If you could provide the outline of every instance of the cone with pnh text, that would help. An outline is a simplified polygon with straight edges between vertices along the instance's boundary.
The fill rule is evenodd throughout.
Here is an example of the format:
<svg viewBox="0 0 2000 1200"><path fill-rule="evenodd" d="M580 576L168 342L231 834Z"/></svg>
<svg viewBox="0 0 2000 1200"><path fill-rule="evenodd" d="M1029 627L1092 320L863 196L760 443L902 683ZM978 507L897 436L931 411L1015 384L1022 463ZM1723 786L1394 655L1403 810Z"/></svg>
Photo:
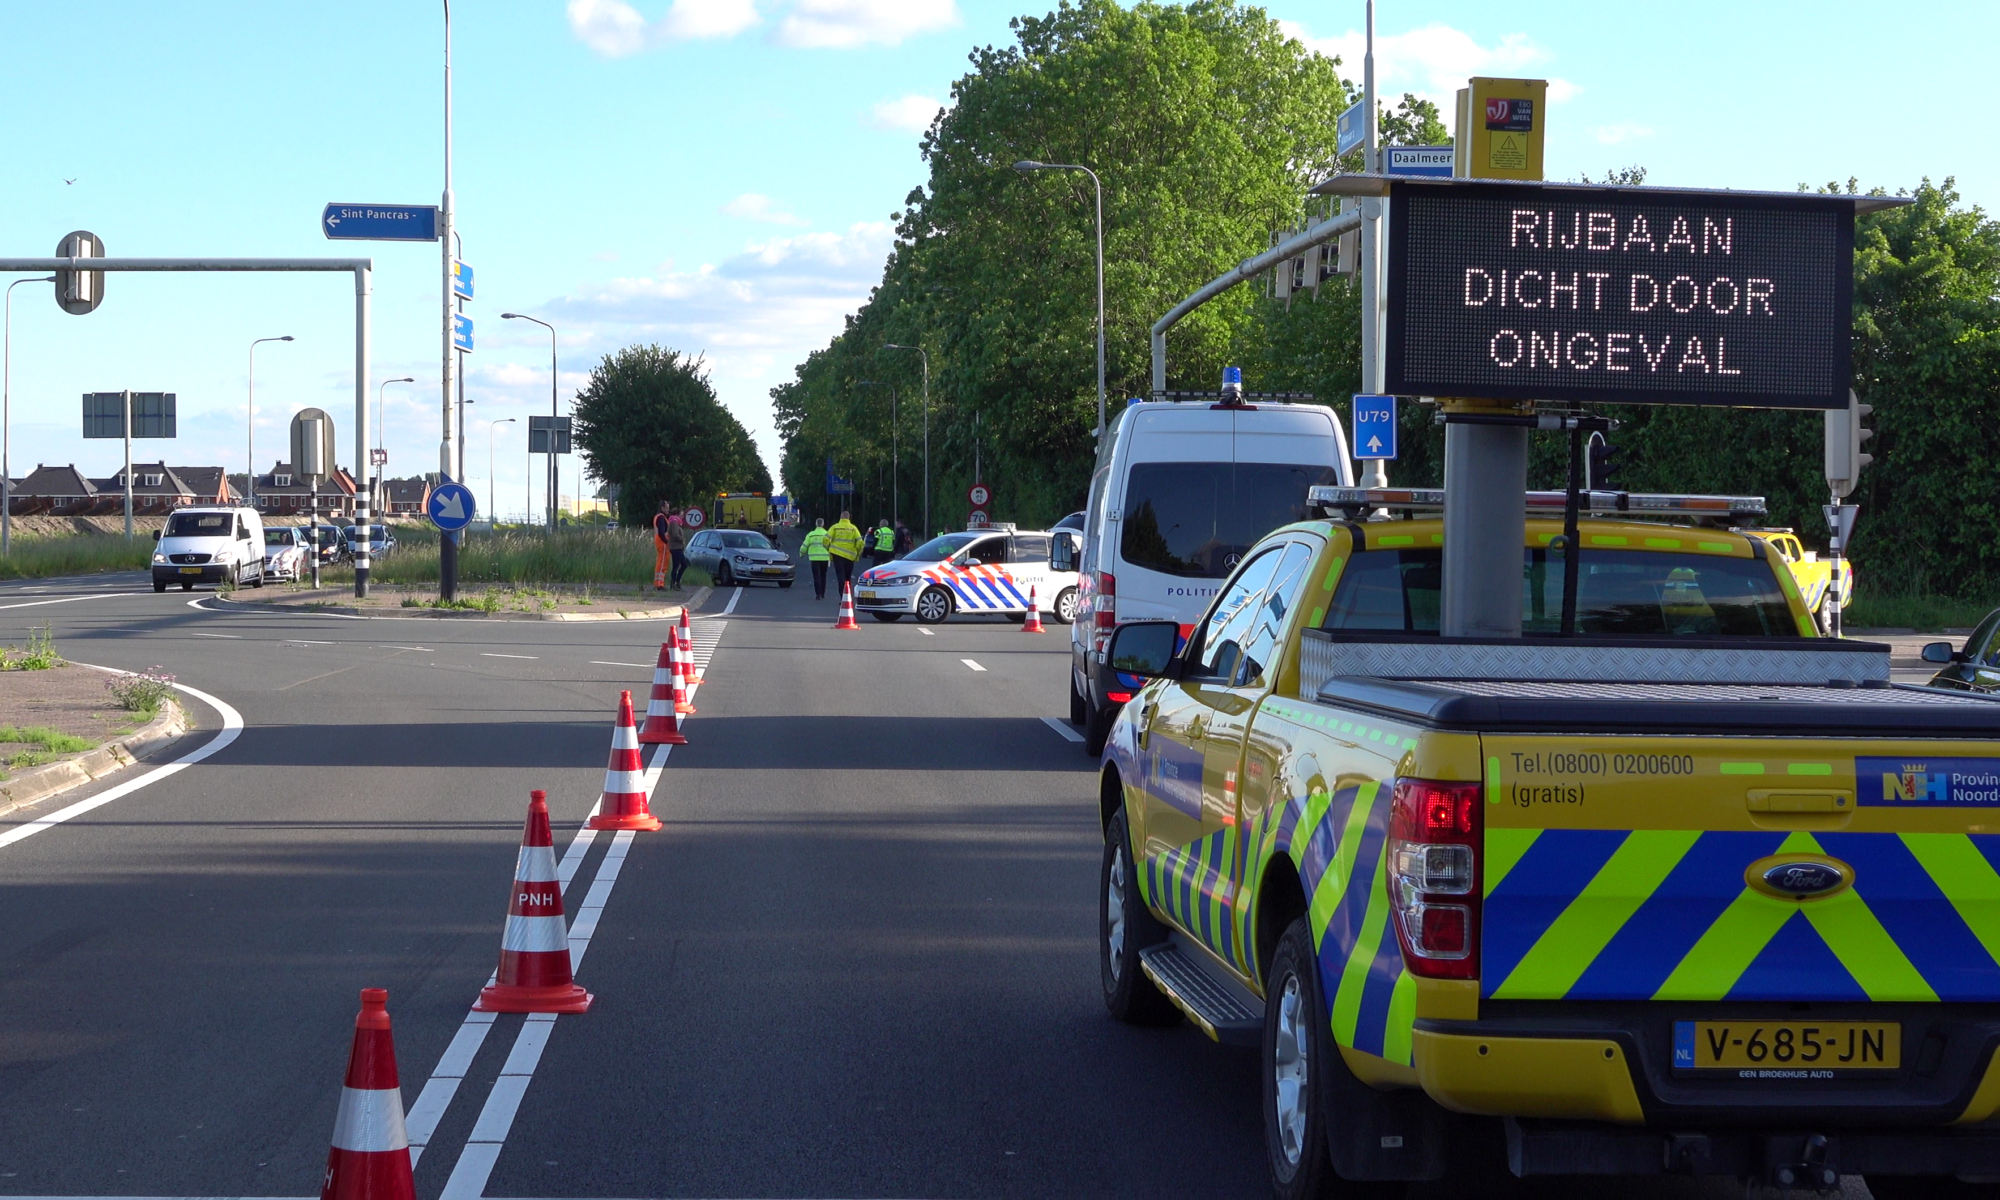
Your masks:
<svg viewBox="0 0 2000 1200"><path fill-rule="evenodd" d="M685 744L685 739L679 732L673 703L678 667L670 629L670 637L660 648L643 725L637 738L641 744Z"/></svg>
<svg viewBox="0 0 2000 1200"><path fill-rule="evenodd" d="M1035 587L1031 585L1026 615L1021 632L1040 634L1045 633L1040 616L1037 594Z"/></svg>
<svg viewBox="0 0 2000 1200"><path fill-rule="evenodd" d="M688 658L692 658L692 654L688 654L688 647L671 627L666 633L666 638L674 647L674 716L694 716L694 702L688 699L688 688L693 685L688 681Z"/></svg>
<svg viewBox="0 0 2000 1200"><path fill-rule="evenodd" d="M687 610L683 607L678 628L679 647L682 657L682 672L687 685L691 689L705 683L705 673L696 667L692 650L691 631Z"/></svg>
<svg viewBox="0 0 2000 1200"><path fill-rule="evenodd" d="M854 608L851 584L844 583L837 622L834 628L838 630L855 630L859 628Z"/></svg>
<svg viewBox="0 0 2000 1200"><path fill-rule="evenodd" d="M322 1185L322 1200L414 1200L412 1169L385 989L365 988L360 991L361 1002Z"/></svg>
<svg viewBox="0 0 2000 1200"><path fill-rule="evenodd" d="M662 829L662 823L650 813L637 732L634 728L629 692L622 692L599 810L587 822L587 828L599 830L631 830L652 831Z"/></svg>
<svg viewBox="0 0 2000 1200"><path fill-rule="evenodd" d="M594 997L574 983L561 888L558 877L545 792L535 789L531 794L494 984L484 988L474 1010L491 1012L582 1013L589 1007ZM628 696L624 713L627 726L631 721Z"/></svg>

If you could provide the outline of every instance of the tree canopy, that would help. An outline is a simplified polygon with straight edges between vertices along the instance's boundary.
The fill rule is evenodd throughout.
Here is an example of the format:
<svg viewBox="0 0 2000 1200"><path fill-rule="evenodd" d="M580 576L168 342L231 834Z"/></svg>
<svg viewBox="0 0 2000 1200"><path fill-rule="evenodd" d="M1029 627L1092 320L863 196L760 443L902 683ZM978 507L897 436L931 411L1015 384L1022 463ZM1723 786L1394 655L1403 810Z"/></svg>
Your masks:
<svg viewBox="0 0 2000 1200"><path fill-rule="evenodd" d="M654 512L662 498L681 504L706 504L720 491L771 491L771 479L746 428L717 400L701 359L655 345L633 345L605 357L575 398L574 438L592 475L619 488L620 512L641 516Z"/></svg>

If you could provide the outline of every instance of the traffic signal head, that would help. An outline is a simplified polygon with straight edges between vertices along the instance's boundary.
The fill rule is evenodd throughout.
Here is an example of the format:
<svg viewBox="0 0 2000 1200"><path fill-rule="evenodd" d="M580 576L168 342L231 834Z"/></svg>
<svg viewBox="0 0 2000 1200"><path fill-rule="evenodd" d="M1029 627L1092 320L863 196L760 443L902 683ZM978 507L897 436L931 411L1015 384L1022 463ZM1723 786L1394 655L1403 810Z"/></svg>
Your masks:
<svg viewBox="0 0 2000 1200"><path fill-rule="evenodd" d="M1589 439L1586 472L1586 489L1611 491L1622 490L1623 484L1620 478L1624 465L1622 452L1610 446L1601 433L1592 432Z"/></svg>
<svg viewBox="0 0 2000 1200"><path fill-rule="evenodd" d="M1873 461L1873 456L1862 451L1863 444L1874 435L1874 431L1863 427L1861 423L1873 410L1871 406L1860 402L1851 390L1846 408L1830 410L1825 413L1825 476L1834 495L1844 498L1855 490L1861 469Z"/></svg>

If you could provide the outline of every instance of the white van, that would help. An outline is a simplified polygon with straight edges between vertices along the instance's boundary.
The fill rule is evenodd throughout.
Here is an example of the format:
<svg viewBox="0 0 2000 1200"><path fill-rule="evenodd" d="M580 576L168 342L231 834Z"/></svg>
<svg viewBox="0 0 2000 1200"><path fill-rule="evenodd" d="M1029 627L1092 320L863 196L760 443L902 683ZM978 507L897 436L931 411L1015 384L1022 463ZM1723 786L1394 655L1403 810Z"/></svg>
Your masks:
<svg viewBox="0 0 2000 1200"><path fill-rule="evenodd" d="M265 540L259 512L249 507L188 507L169 513L150 563L154 591L163 593L170 583L179 583L183 590L190 590L198 583L263 586Z"/></svg>
<svg viewBox="0 0 2000 1200"><path fill-rule="evenodd" d="M1333 410L1323 405L1283 403L1216 403L1204 401L1133 401L1117 417L1100 445L1080 539L1061 529L1054 533L1050 565L1080 569L1079 614L1073 626L1070 716L1085 731L1085 752L1098 755L1117 711L1144 680L1108 670L1103 655L1118 621L1167 618L1180 623L1184 637L1251 546L1275 528L1308 517L1307 489L1316 484L1353 485L1346 432Z"/></svg>

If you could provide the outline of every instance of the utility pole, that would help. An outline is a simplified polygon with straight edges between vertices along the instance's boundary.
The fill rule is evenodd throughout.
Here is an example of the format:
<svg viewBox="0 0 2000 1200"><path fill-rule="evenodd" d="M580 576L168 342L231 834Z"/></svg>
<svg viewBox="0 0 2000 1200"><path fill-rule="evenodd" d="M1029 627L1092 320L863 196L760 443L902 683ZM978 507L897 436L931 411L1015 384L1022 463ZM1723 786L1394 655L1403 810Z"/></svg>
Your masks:
<svg viewBox="0 0 2000 1200"><path fill-rule="evenodd" d="M1383 392L1383 295L1382 211L1384 203L1380 198L1366 197L1361 200L1362 338L1362 391L1376 396ZM1367 0L1363 103L1365 107L1364 171L1372 172L1380 170L1379 131L1373 48L1375 17L1374 0ZM1359 486L1367 488L1387 487L1386 459L1365 460Z"/></svg>
<svg viewBox="0 0 2000 1200"><path fill-rule="evenodd" d="M444 179L439 217L440 223L442 310L442 432L440 448L440 473L456 482L462 474L455 451L458 445L455 404L459 363L453 337L456 300L453 279L455 220L452 180L451 0L443 0L444 24ZM456 599L458 546L451 533L440 533L440 598L447 601Z"/></svg>

